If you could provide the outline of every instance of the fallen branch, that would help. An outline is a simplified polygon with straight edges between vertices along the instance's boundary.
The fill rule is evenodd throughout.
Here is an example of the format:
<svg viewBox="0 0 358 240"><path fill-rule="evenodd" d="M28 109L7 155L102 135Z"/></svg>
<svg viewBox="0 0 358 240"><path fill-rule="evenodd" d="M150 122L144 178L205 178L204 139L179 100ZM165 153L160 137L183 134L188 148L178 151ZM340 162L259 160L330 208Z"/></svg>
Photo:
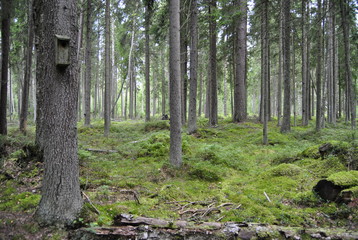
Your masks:
<svg viewBox="0 0 358 240"><path fill-rule="evenodd" d="M89 197L85 194L86 193L82 191L83 196L84 196L87 201L98 215L100 214L100 212L94 205L91 201Z"/></svg>
<svg viewBox="0 0 358 240"><path fill-rule="evenodd" d="M88 148L84 150L94 152L107 153L116 153L119 151L115 150L110 150L96 149L94 149Z"/></svg>

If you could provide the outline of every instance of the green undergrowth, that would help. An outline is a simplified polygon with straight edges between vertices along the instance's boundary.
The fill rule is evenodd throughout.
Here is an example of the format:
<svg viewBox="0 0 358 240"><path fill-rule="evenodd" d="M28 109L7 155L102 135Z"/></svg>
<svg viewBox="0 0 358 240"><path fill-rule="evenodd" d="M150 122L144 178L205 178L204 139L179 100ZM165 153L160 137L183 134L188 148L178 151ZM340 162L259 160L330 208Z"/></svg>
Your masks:
<svg viewBox="0 0 358 240"><path fill-rule="evenodd" d="M87 203L80 220L91 226L112 225L119 214L128 213L138 216L161 218L172 221L179 219L197 221L232 221L255 222L293 226L347 226L356 213L349 206L325 201L321 199L312 192L313 186L321 179L336 173L356 169L357 163L357 134L343 124L333 127L329 126L318 133L312 130L314 125L292 127L292 132L282 135L276 121L269 122L268 145L262 145L262 125L253 120L242 123L232 123L230 119L220 119L218 126L214 128L208 127L208 119L198 118L199 128L195 134L187 136L185 127L182 132L183 146L183 166L178 169L169 165L169 149L170 145L169 128L169 121L154 121L147 123L136 121L112 122L109 137L103 137L103 121L95 121L88 128L79 123L78 127L80 174L81 188L89 198L93 206ZM2 186L9 192L1 193L0 210L7 207L15 211L27 211L35 206L39 198L39 194L24 191L17 198L12 195L17 188L8 183ZM322 157L319 152L319 146L329 143L334 147ZM14 151L10 158L16 159L23 153ZM356 189L357 182L349 187ZM20 202L20 207L15 206L15 202ZM2 178L1 182L11 182Z"/></svg>

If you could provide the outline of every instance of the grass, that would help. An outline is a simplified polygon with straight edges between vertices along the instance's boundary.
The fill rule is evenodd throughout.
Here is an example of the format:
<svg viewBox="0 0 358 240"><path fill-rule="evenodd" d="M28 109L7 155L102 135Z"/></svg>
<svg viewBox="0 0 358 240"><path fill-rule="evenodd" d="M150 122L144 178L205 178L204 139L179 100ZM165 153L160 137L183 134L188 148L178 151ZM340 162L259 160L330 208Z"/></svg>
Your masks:
<svg viewBox="0 0 358 240"><path fill-rule="evenodd" d="M193 135L187 135L183 128L183 166L179 169L169 166L169 121L156 121L145 123L138 121L112 122L110 137L103 137L103 121L94 121L91 127L78 126L79 156L81 168L80 176L81 188L89 197L101 214L94 214L87 204L80 220L92 226L111 225L115 216L122 213L173 220L180 219L198 221L232 221L255 222L293 226L345 226L358 219L356 209L334 203L327 203L317 197L312 191L312 187L322 178L338 172L345 171L351 166L357 166L357 134L344 124L323 129L318 133L312 130L313 126L304 127L300 126L294 127L289 134L281 134L275 121L269 122L269 146L262 145L262 125L254 121L237 124L232 123L227 119L221 119L217 128L207 127L207 119L198 119L199 130ZM39 199L39 194L26 191L19 194L17 187L11 187L10 180L1 179L0 174L1 187L0 210L7 208L13 211L33 211ZM14 146L9 157L3 162L15 161L22 157L21 144L33 141L34 129L25 139L14 129L10 131L11 140L1 140L10 142ZM336 148L324 159L319 158L318 147L328 141ZM34 178L42 173L35 168L29 170L25 177ZM88 149L116 150L110 153L93 152ZM205 212L211 207L218 207L215 211ZM224 203L229 205L221 207Z"/></svg>

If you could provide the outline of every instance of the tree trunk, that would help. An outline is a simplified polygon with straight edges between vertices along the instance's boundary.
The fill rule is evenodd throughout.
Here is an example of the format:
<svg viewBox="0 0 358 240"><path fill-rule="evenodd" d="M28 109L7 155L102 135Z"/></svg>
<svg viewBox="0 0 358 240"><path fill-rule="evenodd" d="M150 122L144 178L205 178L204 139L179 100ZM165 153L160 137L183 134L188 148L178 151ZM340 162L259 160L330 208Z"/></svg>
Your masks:
<svg viewBox="0 0 358 240"><path fill-rule="evenodd" d="M317 61L316 74L316 131L320 131L322 127L322 115L321 102L322 98L321 91L322 93L321 87L322 83L321 82L321 78L322 68L321 70L322 62L322 39L321 18L321 0L318 0L318 4L317 15L318 22L317 43L317 58L316 63Z"/></svg>
<svg viewBox="0 0 358 240"><path fill-rule="evenodd" d="M8 79L9 54L10 48L10 18L12 1L5 0L1 0L1 13L2 11L1 20L1 46L2 44L1 51L1 55L2 59L1 64L1 83L0 104L0 135L7 135L7 104Z"/></svg>
<svg viewBox="0 0 358 240"><path fill-rule="evenodd" d="M283 37L282 36L283 32L282 25L283 17L282 8L280 8L280 15L279 40L279 46L278 73L277 93L277 112L278 126L281 126L282 112L282 71L283 73L282 64L282 49L283 44L282 41Z"/></svg>
<svg viewBox="0 0 358 240"><path fill-rule="evenodd" d="M85 63L86 68L85 83L85 92L84 90L85 106L84 113L85 117L85 121L84 122L85 126L90 126L91 116L90 108L91 104L91 75L92 46L92 41L91 37L92 31L92 0L87 0L86 25L86 42Z"/></svg>
<svg viewBox="0 0 358 240"><path fill-rule="evenodd" d="M350 50L349 33L348 12L348 2L349 1L345 0L340 1L340 2L343 31L344 45L344 63L346 75L347 83L349 94L348 96L350 108L350 116L352 130L356 128L356 101L355 90L352 77L352 72L350 64Z"/></svg>
<svg viewBox="0 0 358 240"><path fill-rule="evenodd" d="M246 0L237 1L237 6L240 14L235 23L236 34L237 40L237 44L235 50L236 54L236 69L234 91L234 122L241 122L246 120L247 113L246 112L246 69L245 71L246 65L246 29L247 19L246 21L247 15L247 4Z"/></svg>
<svg viewBox="0 0 358 240"><path fill-rule="evenodd" d="M27 122L29 103L29 91L31 80L32 57L33 41L34 37L33 24L33 0L29 0L31 1L28 1L29 6L28 7L28 37L27 41L26 58L25 67L24 80L22 92L22 99L20 118L20 131L25 134L26 134L27 128Z"/></svg>
<svg viewBox="0 0 358 240"><path fill-rule="evenodd" d="M308 57L307 53L308 51L308 47L307 26L306 22L308 21L307 18L307 0L302 0L302 19L301 23L302 33L302 40L301 44L302 54L302 73L301 71L302 79L302 123L303 127L308 125L309 114L309 104L308 99L309 94L308 81L308 70L307 65Z"/></svg>
<svg viewBox="0 0 358 240"><path fill-rule="evenodd" d="M150 121L150 50L149 45L150 41L149 32L150 25L151 11L151 5L150 0L146 1L145 12L145 61L145 96L146 101L145 116L145 121Z"/></svg>
<svg viewBox="0 0 358 240"><path fill-rule="evenodd" d="M34 0L34 8L37 16L42 16L36 19L35 29L38 41L37 48L37 77L38 87L43 90L39 96L38 108L41 109L41 115L42 121L37 122L43 125L38 127L42 128L41 140L43 152L44 166L44 175L42 183L42 197L35 215L37 220L44 225L70 225L78 216L82 207L82 199L80 191L79 176L79 167L77 153L77 110L78 90L77 43L77 35L78 31L77 24L77 1L73 0ZM67 36L71 39L68 43L64 42L67 46L69 51L69 66L55 66L55 34Z"/></svg>
<svg viewBox="0 0 358 240"><path fill-rule="evenodd" d="M262 79L263 81L263 87L262 91L263 95L262 97L263 101L263 144L266 145L268 144L268 131L269 109L269 93L268 89L269 75L269 46L268 31L269 33L268 24L268 0L263 0L262 11L262 34L261 32L263 47L262 45L263 51L263 59L262 63L263 75Z"/></svg>
<svg viewBox="0 0 358 240"><path fill-rule="evenodd" d="M170 16L169 40L170 54L170 118L171 116L170 125L170 163L174 166L179 168L182 164L182 150L181 127L181 112L180 77L181 75L180 66L180 7L179 0L170 0L169 4Z"/></svg>
<svg viewBox="0 0 358 240"><path fill-rule="evenodd" d="M197 103L197 84L198 56L198 52L197 48L198 44L198 17L197 0L192 0L191 2L190 31L191 40L190 51L190 91L189 98L190 96L189 107L188 130L189 135L193 133L197 130L197 113L196 109Z"/></svg>
<svg viewBox="0 0 358 240"><path fill-rule="evenodd" d="M282 0L283 16L283 63L284 97L284 105L283 118L281 128L281 132L287 132L291 130L290 121L290 117L291 113L290 108L291 99L290 84L290 28L290 0Z"/></svg>
<svg viewBox="0 0 358 240"><path fill-rule="evenodd" d="M210 53L210 103L209 120L210 126L215 126L218 124L217 101L217 61L216 57L217 53L216 38L217 38L216 17L214 13L217 7L217 5L216 0L210 0L209 7L209 17L210 15L209 23L209 29Z"/></svg>
<svg viewBox="0 0 358 240"><path fill-rule="evenodd" d="M105 13L105 80L104 113L104 136L109 137L110 125L111 93L111 77L110 70L111 66L110 51L110 0L106 0Z"/></svg>
<svg viewBox="0 0 358 240"><path fill-rule="evenodd" d="M162 111L162 115L165 115L166 113L166 88L165 71L165 56L163 48L160 52L161 61L162 65L161 76L162 83L161 84L161 99Z"/></svg>

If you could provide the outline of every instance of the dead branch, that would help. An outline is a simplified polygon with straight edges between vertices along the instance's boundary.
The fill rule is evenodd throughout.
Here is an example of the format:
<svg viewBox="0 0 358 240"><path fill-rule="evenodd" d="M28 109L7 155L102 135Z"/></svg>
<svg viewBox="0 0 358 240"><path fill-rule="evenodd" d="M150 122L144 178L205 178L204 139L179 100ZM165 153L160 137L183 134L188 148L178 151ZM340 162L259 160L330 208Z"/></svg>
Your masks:
<svg viewBox="0 0 358 240"><path fill-rule="evenodd" d="M84 196L87 201L98 215L100 214L100 212L94 205L91 201L89 197L85 194L86 193L82 191L83 196Z"/></svg>
<svg viewBox="0 0 358 240"><path fill-rule="evenodd" d="M93 152L106 153L116 153L119 151L115 150L110 150L98 149L94 149L88 148L84 150Z"/></svg>

